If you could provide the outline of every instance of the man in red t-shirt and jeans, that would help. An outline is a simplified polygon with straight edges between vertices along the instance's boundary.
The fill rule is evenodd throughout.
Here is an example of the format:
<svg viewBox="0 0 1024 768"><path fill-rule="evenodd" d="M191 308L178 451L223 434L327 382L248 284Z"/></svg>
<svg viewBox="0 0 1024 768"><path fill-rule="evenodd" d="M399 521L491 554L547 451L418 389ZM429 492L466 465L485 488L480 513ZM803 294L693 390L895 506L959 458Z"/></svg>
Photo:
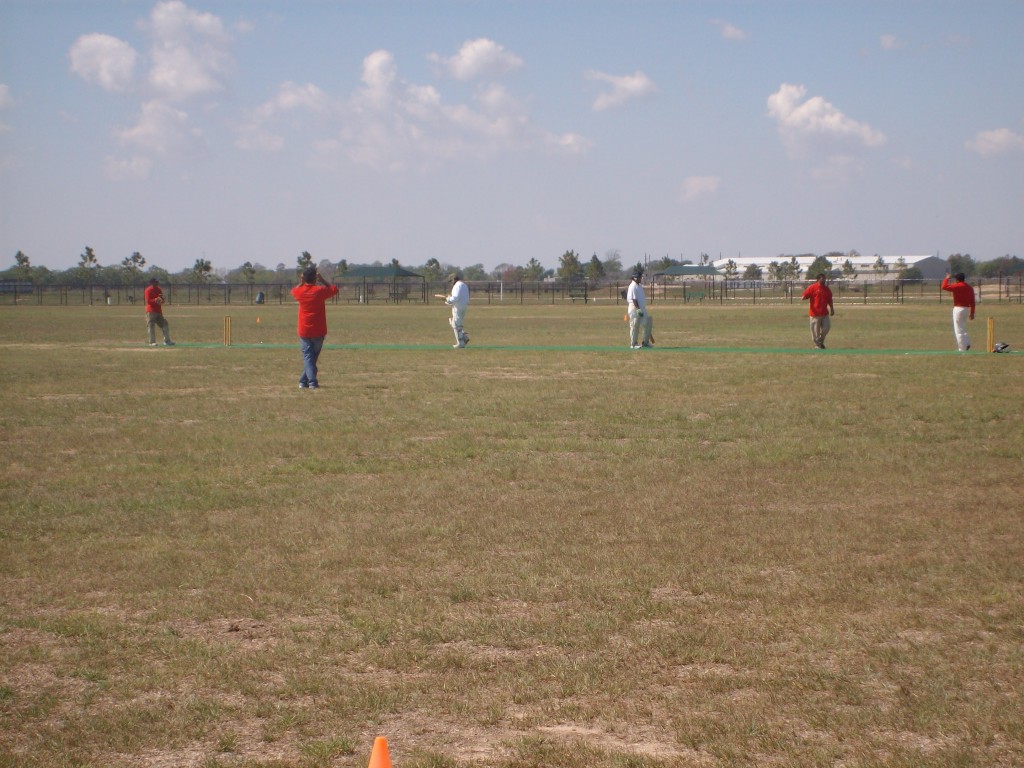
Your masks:
<svg viewBox="0 0 1024 768"><path fill-rule="evenodd" d="M163 292L159 284L159 280L153 277L144 292L145 308L147 318L148 336L149 345L153 347L157 346L155 328L159 326L162 332L165 346L175 346L170 336L169 325L162 312L164 300Z"/></svg>
<svg viewBox="0 0 1024 768"><path fill-rule="evenodd" d="M964 273L957 273L954 277L955 282L951 283L948 272L941 283L941 289L952 293L953 301L953 327L958 351L965 352L970 349L970 341L967 329L967 319L973 320L975 316L975 293L973 287L966 283Z"/></svg>
<svg viewBox="0 0 1024 768"><path fill-rule="evenodd" d="M310 266L303 272L301 284L292 289L291 293L298 302L298 333L305 370L299 380L299 388L319 389L317 362L327 333L326 312L325 305L327 300L338 294L339 289L336 285L330 284L321 276L316 267Z"/></svg>
<svg viewBox="0 0 1024 768"><path fill-rule="evenodd" d="M834 315L833 294L826 284L826 275L822 273L817 276L816 282L810 285L802 294L802 300L809 301L810 328L813 344L820 349L825 349L824 339L830 330L830 316Z"/></svg>

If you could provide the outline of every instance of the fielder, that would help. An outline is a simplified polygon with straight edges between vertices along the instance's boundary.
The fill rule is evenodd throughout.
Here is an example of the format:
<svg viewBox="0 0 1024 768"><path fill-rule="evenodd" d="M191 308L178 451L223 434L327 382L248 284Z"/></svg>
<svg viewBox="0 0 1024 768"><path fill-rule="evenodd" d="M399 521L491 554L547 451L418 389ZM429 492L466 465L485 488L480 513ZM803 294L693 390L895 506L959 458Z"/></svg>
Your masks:
<svg viewBox="0 0 1024 768"><path fill-rule="evenodd" d="M163 315L162 308L164 301L163 292L158 279L154 277L150 281L149 286L145 289L144 294L149 346L153 347L157 346L155 328L159 327L162 332L165 346L175 346L170 336L169 324Z"/></svg>

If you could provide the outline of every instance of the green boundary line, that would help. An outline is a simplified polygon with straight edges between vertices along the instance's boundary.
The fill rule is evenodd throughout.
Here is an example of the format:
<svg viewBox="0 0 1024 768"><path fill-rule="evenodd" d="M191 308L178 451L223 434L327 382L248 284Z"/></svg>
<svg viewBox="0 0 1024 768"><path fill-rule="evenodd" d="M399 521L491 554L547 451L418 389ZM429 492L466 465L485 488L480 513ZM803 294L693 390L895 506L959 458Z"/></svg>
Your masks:
<svg viewBox="0 0 1024 768"><path fill-rule="evenodd" d="M963 354L978 355L980 351L973 353L961 353L954 350L837 349L741 347L669 347L659 346L642 350L632 350L621 345L609 346L556 345L552 346L532 345L474 345L465 349L470 352L477 350L518 352L529 351L586 352L618 352L636 355L644 355L670 353L703 353L720 354L725 353L761 355L770 354L833 356L840 355L879 355L912 356L929 355L959 356ZM447 350L454 351L450 345L434 344L324 344L324 350L431 351ZM177 342L175 347L205 349L298 349L297 344L251 344L187 343Z"/></svg>

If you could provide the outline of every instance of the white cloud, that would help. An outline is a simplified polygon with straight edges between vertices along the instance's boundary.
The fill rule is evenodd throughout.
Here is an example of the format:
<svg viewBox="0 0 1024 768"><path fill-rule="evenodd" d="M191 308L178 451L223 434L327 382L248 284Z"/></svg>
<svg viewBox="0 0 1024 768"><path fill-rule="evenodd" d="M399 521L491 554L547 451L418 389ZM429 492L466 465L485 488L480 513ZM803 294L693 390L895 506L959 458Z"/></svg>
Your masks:
<svg viewBox="0 0 1024 768"><path fill-rule="evenodd" d="M523 59L506 50L502 45L486 38L479 38L465 42L454 56L446 58L434 53L428 55L428 60L438 64L450 76L457 80L466 81L486 76L502 76L523 66Z"/></svg>
<svg viewBox="0 0 1024 768"><path fill-rule="evenodd" d="M156 99L143 104L140 117L136 125L131 128L115 131L115 135L124 143L145 151L161 155L191 148L201 141L202 135L200 131L190 126L188 114Z"/></svg>
<svg viewBox="0 0 1024 768"><path fill-rule="evenodd" d="M806 86L783 83L778 90L767 98L768 115L777 122L779 131L793 154L817 141L836 142L853 142L870 148L879 146L887 140L883 133L867 124L851 119L826 100L818 96L805 99Z"/></svg>
<svg viewBox="0 0 1024 768"><path fill-rule="evenodd" d="M628 101L648 96L657 90L655 85L642 71L638 71L631 75L617 76L591 70L585 73L589 79L605 83L611 86L610 90L599 95L591 107L596 111L600 111L619 106Z"/></svg>
<svg viewBox="0 0 1024 768"><path fill-rule="evenodd" d="M336 139L316 142L323 162L330 163L330 155L343 151L351 162L383 170L398 171L410 168L428 169L457 159L492 156L500 153L546 148L566 154L585 152L590 146L584 138L570 134L555 136L534 126L524 103L498 83L479 89L471 102L448 104L437 88L408 82L400 74L392 53L379 49L364 59L360 86L342 108L342 124Z"/></svg>
<svg viewBox="0 0 1024 768"><path fill-rule="evenodd" d="M545 142L558 150L566 152L570 154L579 155L586 154L595 146L593 141L579 134L573 133L566 133L559 135L549 135L545 137Z"/></svg>
<svg viewBox="0 0 1024 768"><path fill-rule="evenodd" d="M966 147L984 157L989 157L1008 152L1024 150L1024 136L1008 128L1002 128L993 130L981 131L965 143Z"/></svg>
<svg viewBox="0 0 1024 768"><path fill-rule="evenodd" d="M860 173L862 169L862 163L858 158L848 155L832 155L821 164L811 170L811 177L823 185L844 185L855 175Z"/></svg>
<svg viewBox="0 0 1024 768"><path fill-rule="evenodd" d="M70 70L87 82L96 84L108 91L121 92L126 91L133 83L138 54L131 45L117 38L103 34L88 34L80 37L73 43L69 51Z"/></svg>
<svg viewBox="0 0 1024 768"><path fill-rule="evenodd" d="M719 27L721 35L724 40L740 42L747 40L749 36L747 32L721 19L712 19L711 23Z"/></svg>
<svg viewBox="0 0 1024 768"><path fill-rule="evenodd" d="M720 178L715 176L691 176L683 180L680 193L680 198L682 202L691 202L702 196L716 192L720 185Z"/></svg>
<svg viewBox="0 0 1024 768"><path fill-rule="evenodd" d="M906 43L899 39L895 35L889 34L885 34L880 37L880 44L882 49L886 51L894 51L902 49L906 47Z"/></svg>
<svg viewBox="0 0 1024 768"><path fill-rule="evenodd" d="M331 99L323 90L312 84L299 85L289 81L282 84L276 96L253 111L248 121L239 130L239 136L235 143L239 149L269 152L276 152L284 147L285 141L283 137L267 129L266 125L274 121L282 114L296 112L322 114L332 109Z"/></svg>
<svg viewBox="0 0 1024 768"><path fill-rule="evenodd" d="M141 156L136 156L125 160L111 157L106 158L104 165L104 173L109 180L116 181L125 181L145 179L149 176L152 166L152 161L149 157Z"/></svg>
<svg viewBox="0 0 1024 768"><path fill-rule="evenodd" d="M194 11L179 0L170 0L156 4L146 26L153 39L152 67L149 73L149 83L156 91L169 100L178 101L223 90L225 78L235 64L228 51L230 40L220 19L212 14Z"/></svg>

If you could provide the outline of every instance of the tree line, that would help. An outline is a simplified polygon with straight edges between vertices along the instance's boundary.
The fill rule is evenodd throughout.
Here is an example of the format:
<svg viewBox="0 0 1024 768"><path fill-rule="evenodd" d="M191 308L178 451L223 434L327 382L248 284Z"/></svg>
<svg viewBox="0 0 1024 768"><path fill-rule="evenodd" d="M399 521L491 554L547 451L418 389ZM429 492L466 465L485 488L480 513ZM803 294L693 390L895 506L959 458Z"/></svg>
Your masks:
<svg viewBox="0 0 1024 768"><path fill-rule="evenodd" d="M215 269L207 258L198 258L191 268L174 273L152 264L138 251L111 265L102 265L93 248L86 246L75 267L60 272L32 264L30 257L19 250L15 255L15 265L0 273L0 280L45 285L92 286L131 286L156 278L169 284L199 284L213 282L256 285L292 282L309 266L316 265L327 280L340 279L356 266L385 266L380 262L352 265L345 259L335 262L325 259L317 262L307 250L298 255L294 268L280 262L273 268L248 261L233 269ZM389 264L416 272L432 282L441 280L450 272L459 271L467 281L533 282L553 278L570 283L597 283L627 278L635 269L656 272L678 265L694 264L693 260L669 258L649 259L624 267L620 251L612 249L601 258L595 253L588 261L571 249L559 256L557 268L546 268L534 257L522 266L504 263L489 271L480 264L457 266L432 258L419 265L402 265L394 258ZM858 274L851 259L859 254L854 251L844 253L835 251L824 254L781 255L765 268L749 264L741 274L735 262L728 260L723 269L727 279L784 281L824 273L836 278L856 279ZM956 253L947 258L951 272L986 278L1024 273L1024 259L1008 255L984 262L975 261L970 254ZM878 255L872 267L872 274L907 279L921 279L920 271L899 259L891 265ZM799 265L798 258L813 257L813 262L805 269ZM701 253L698 264L705 265L711 262L709 254Z"/></svg>

